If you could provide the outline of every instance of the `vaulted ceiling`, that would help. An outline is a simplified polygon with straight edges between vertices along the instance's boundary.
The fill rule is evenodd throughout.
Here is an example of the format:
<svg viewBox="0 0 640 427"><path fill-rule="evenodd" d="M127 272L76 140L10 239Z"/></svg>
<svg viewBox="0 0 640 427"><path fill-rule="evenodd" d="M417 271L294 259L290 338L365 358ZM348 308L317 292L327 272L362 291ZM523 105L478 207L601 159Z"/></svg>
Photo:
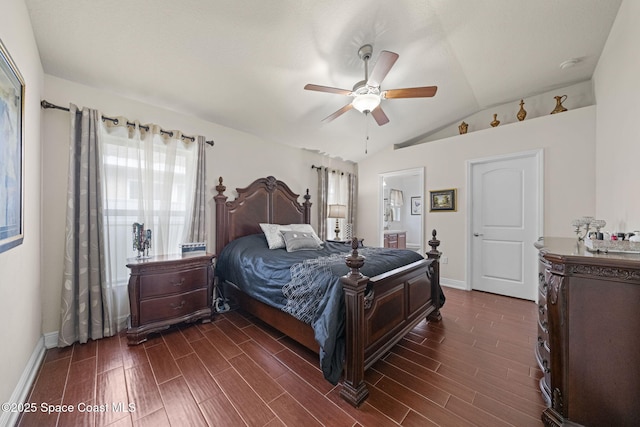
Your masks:
<svg viewBox="0 0 640 427"><path fill-rule="evenodd" d="M303 148L357 162L365 156L365 135L369 135L368 155L387 146L413 140L490 106L511 101L590 79L622 0L267 0L100 0L26 0L45 73L169 109L252 134L269 141ZM326 124L322 120L351 101L349 96L303 90L306 83L349 89L364 78L364 66L356 52L365 43L373 46L370 70L383 49L400 55L381 85L381 90L434 85L439 89L433 98L383 99L381 105L390 121L381 127L371 118L353 109ZM559 65L569 59L579 60L573 67L561 69Z"/></svg>

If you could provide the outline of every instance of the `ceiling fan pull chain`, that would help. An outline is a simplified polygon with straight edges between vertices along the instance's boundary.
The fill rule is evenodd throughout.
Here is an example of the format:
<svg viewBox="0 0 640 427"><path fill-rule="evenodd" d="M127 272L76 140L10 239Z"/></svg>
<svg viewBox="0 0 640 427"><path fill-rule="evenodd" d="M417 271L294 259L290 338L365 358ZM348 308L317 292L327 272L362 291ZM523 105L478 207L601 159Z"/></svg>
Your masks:
<svg viewBox="0 0 640 427"><path fill-rule="evenodd" d="M364 115L365 125L365 154L368 154L368 146L369 136L369 132L368 119L367 121L369 111L365 111Z"/></svg>

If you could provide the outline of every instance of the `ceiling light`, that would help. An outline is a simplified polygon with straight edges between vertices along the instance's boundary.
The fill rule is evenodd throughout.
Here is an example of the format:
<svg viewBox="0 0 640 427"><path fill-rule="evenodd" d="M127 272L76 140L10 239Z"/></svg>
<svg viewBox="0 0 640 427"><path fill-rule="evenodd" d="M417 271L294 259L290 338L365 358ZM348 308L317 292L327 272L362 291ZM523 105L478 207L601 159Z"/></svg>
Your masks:
<svg viewBox="0 0 640 427"><path fill-rule="evenodd" d="M372 111L379 105L381 100L379 95L371 93L356 95L352 103L353 107L359 111L363 113Z"/></svg>

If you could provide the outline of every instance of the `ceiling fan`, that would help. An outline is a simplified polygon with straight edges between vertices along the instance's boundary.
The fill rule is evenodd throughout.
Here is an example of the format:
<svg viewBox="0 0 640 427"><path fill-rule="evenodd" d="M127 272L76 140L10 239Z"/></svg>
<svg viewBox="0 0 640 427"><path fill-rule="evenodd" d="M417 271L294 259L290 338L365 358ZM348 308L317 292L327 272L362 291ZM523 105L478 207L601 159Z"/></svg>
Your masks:
<svg viewBox="0 0 640 427"><path fill-rule="evenodd" d="M382 50L370 76L368 74L368 64L373 50L372 46L367 44L361 47L358 51L359 58L363 60L365 68L365 79L355 84L352 90L342 89L312 84L305 85L304 89L322 92L332 93L349 96L353 98L351 102L324 119L323 122L329 122L353 108L365 114L371 113L379 126L389 123L389 119L382 109L380 105L382 99L406 98L433 97L437 90L437 86L432 86L397 89L380 90L380 85L398 58L398 54Z"/></svg>

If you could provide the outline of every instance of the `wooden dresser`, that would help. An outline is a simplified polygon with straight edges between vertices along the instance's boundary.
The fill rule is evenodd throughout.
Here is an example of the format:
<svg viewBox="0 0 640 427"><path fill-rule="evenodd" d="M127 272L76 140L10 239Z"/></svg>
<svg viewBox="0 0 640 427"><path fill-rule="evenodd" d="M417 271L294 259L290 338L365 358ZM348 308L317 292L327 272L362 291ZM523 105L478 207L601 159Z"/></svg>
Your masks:
<svg viewBox="0 0 640 427"><path fill-rule="evenodd" d="M384 231L384 248L393 248L406 249L406 231Z"/></svg>
<svg viewBox="0 0 640 427"><path fill-rule="evenodd" d="M539 330L535 353L544 375L540 382L542 392L549 406L541 415L545 426L575 425L596 426L640 426L640 254L597 254L586 251L583 244L569 238L544 238L535 245L539 250Z"/></svg>
<svg viewBox="0 0 640 427"><path fill-rule="evenodd" d="M213 270L213 260L215 256L211 254L201 255L176 255L158 256L145 259L130 259L127 266L131 271L128 287L130 304L130 320L127 334L128 344L138 344L146 341L148 333L161 331L176 323L202 320L206 322L211 320L212 312Z"/></svg>

